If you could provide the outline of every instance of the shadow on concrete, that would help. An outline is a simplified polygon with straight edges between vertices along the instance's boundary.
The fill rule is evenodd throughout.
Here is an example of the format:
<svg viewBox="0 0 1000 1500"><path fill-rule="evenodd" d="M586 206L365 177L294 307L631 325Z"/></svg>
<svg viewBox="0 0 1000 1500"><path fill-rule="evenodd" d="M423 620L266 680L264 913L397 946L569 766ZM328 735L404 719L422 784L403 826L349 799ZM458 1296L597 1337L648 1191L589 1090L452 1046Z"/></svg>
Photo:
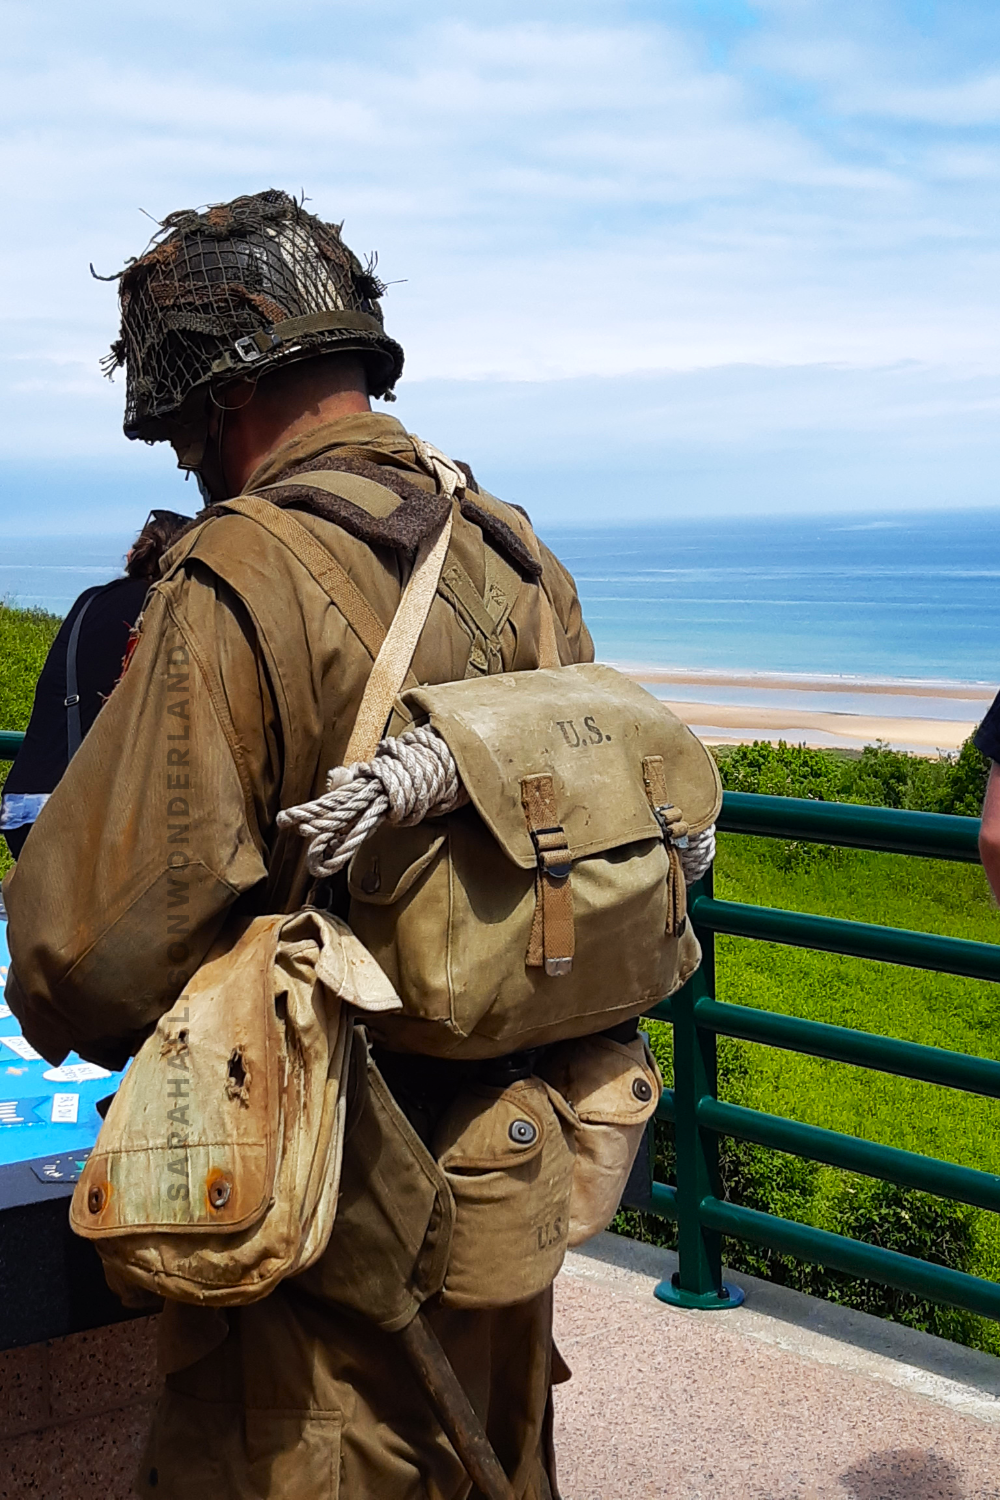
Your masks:
<svg viewBox="0 0 1000 1500"><path fill-rule="evenodd" d="M840 1481L847 1493L856 1500L973 1500L964 1487L961 1475L953 1464L925 1450L884 1450L872 1454L840 1476ZM977 1491L976 1500L990 1500L989 1496ZM1000 1495L1000 1491L993 1490L992 1496Z"/></svg>

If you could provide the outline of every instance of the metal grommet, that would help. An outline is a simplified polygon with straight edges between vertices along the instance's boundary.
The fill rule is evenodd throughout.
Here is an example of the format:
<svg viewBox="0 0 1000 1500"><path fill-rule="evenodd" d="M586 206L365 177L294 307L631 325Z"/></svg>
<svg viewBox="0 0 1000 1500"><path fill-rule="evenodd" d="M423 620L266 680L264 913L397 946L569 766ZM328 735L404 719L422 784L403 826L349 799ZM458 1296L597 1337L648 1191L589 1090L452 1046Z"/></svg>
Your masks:
<svg viewBox="0 0 1000 1500"><path fill-rule="evenodd" d="M524 1119L517 1119L511 1123L508 1134L511 1140L517 1145L528 1145L533 1144L537 1137L538 1133L536 1126Z"/></svg>
<svg viewBox="0 0 1000 1500"><path fill-rule="evenodd" d="M208 1189L208 1197L211 1207L216 1210L221 1210L227 1203L231 1195L231 1184L224 1177L220 1177L211 1183Z"/></svg>
<svg viewBox="0 0 1000 1500"><path fill-rule="evenodd" d="M653 1090L647 1079L640 1077L636 1077L632 1084L632 1092L635 1098L643 1103L648 1103L652 1096Z"/></svg>
<svg viewBox="0 0 1000 1500"><path fill-rule="evenodd" d="M107 1196L104 1187L100 1186L94 1186L89 1189L87 1199L87 1205L90 1213L96 1215L102 1212L107 1200Z"/></svg>

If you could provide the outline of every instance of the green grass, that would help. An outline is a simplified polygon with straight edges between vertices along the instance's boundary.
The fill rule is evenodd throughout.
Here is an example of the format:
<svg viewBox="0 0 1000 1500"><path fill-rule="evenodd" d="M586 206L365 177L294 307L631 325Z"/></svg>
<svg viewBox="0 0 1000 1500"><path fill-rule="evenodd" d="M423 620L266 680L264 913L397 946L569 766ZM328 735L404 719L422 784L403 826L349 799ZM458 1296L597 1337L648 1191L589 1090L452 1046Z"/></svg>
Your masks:
<svg viewBox="0 0 1000 1500"><path fill-rule="evenodd" d="M1000 987L992 983L747 940L720 937L716 944L719 998L968 1053L1000 1058ZM992 942L1000 942L1000 918L980 868L857 851L838 851L814 866L780 869L771 841L722 836L716 870L716 891L722 897ZM1000 1171L1000 1104L985 1098L802 1055L744 1044L753 1058L744 1092L750 1106L988 1170Z"/></svg>
<svg viewBox="0 0 1000 1500"><path fill-rule="evenodd" d="M22 610L0 602L0 730L26 730L31 713L35 684L50 647L62 622L60 618L40 610ZM12 864L5 841L0 838L0 877ZM5 781L11 763L0 760L0 791Z"/></svg>
<svg viewBox="0 0 1000 1500"><path fill-rule="evenodd" d="M35 684L50 647L62 622L60 618L40 610L22 610L0 602L0 722L0 730L26 730L32 706Z"/></svg>
<svg viewBox="0 0 1000 1500"><path fill-rule="evenodd" d="M721 937L716 942L717 998L1000 1060L1000 985L750 940ZM1000 1102L795 1053L724 1038L719 1043L719 1096L738 1104L988 1171L1000 1172ZM723 834L715 867L715 891L723 898L993 942L1000 942L1000 917L980 867ZM1000 1217L752 1146L723 1139L720 1160L725 1190L734 1201L1000 1280ZM923 762L874 746L860 758L756 745L722 759L723 780L744 790L959 811L979 810L987 767L971 744L953 761ZM728 1264L1000 1354L1000 1326L986 1319L943 1308L731 1240L725 1246ZM619 1229L670 1244L675 1231L647 1215L624 1214ZM672 1077L672 1028L651 1021L651 1038L666 1075ZM664 1126L658 1132L658 1178L670 1181L673 1170L672 1131Z"/></svg>

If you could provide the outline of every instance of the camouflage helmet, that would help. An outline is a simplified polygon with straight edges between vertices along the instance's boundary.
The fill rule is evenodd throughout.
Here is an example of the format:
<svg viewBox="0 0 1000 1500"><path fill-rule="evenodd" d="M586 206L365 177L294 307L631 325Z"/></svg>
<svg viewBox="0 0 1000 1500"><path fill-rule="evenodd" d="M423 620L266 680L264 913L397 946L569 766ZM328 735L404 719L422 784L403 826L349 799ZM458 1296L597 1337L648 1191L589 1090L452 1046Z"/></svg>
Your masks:
<svg viewBox="0 0 1000 1500"><path fill-rule="evenodd" d="M339 226L318 219L287 194L273 189L200 210L183 210L167 216L147 250L118 274L122 322L120 334L104 364L107 373L126 367L125 436L149 441L172 440L182 467L199 468L207 435L207 392L237 378L253 378L295 361L325 353L354 352L365 362L370 395L387 396L402 372L404 350L385 333L379 301L386 287L342 242Z"/></svg>

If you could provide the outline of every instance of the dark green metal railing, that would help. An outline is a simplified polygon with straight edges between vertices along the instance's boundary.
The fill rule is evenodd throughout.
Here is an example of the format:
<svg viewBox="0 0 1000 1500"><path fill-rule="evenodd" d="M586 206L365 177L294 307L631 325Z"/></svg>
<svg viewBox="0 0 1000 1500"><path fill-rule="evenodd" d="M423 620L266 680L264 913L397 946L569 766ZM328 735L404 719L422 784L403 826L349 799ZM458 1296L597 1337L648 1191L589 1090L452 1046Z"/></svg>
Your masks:
<svg viewBox="0 0 1000 1500"><path fill-rule="evenodd" d="M716 1038L722 1035L865 1067L1000 1099L1000 1062L716 1000L714 936L719 933L822 950L1000 982L1000 946L714 899L710 874L689 891L689 913L703 950L703 964L689 984L650 1013L673 1024L675 1084L661 1099L658 1116L675 1124L677 1187L653 1182L646 1208L679 1224L679 1271L656 1289L661 1300L692 1308L736 1307L743 1293L722 1281L722 1235L750 1240L790 1255L1000 1319L1000 1284L723 1200L719 1175L718 1139L723 1134L1000 1213L1000 1176L726 1103L717 1098ZM819 842L948 860L978 862L978 819L747 794L725 793L719 831ZM0 731L0 760L13 758L24 738L21 733Z"/></svg>
<svg viewBox="0 0 1000 1500"><path fill-rule="evenodd" d="M689 891L689 913L704 953L701 969L685 987L650 1013L674 1025L674 1089L664 1093L657 1114L676 1126L676 1187L653 1182L648 1207L679 1224L679 1271L656 1290L661 1300L688 1307L721 1308L738 1305L743 1293L722 1281L721 1242L725 1234L994 1318L1000 1318L1000 1285L943 1266L724 1201L719 1177L718 1140L722 1134L1000 1213L1000 1176L723 1102L717 1098L716 1037L725 1035L917 1079L1000 1099L1000 1062L716 1000L714 937L719 933L829 951L1000 982L1000 946L714 899L710 874ZM978 862L978 819L736 793L725 793L719 831L771 836L943 859Z"/></svg>

